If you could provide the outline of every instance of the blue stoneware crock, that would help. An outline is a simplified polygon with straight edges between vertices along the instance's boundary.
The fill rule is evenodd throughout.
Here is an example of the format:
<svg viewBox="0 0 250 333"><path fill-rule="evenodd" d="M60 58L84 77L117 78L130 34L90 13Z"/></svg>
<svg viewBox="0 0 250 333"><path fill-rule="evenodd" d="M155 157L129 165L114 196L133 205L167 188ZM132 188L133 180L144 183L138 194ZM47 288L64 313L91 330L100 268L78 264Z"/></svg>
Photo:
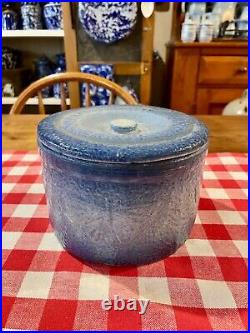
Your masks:
<svg viewBox="0 0 250 333"><path fill-rule="evenodd" d="M64 248L77 257L87 261L112 265L139 265L154 262L172 254L186 241L196 217L203 163L207 151L208 135L207 128L198 120L188 115L166 109L139 105L137 106L105 106L71 110L52 115L41 121L38 127L38 142L42 160L44 181L51 222L57 236Z"/></svg>
<svg viewBox="0 0 250 333"><path fill-rule="evenodd" d="M11 8L10 4L6 4L5 6L4 4L4 8L2 12L2 30L16 30L18 26L18 17L15 11L11 9Z"/></svg>
<svg viewBox="0 0 250 333"><path fill-rule="evenodd" d="M42 29L41 9L40 4L38 3L30 3L24 2L26 3L22 3L21 10L22 22L22 26L24 30L31 30Z"/></svg>
<svg viewBox="0 0 250 333"><path fill-rule="evenodd" d="M65 54L63 53L61 53L56 55L56 68L54 69L54 73L61 73L66 72L66 65ZM61 96L61 88L59 83L57 83L53 85L53 96L56 98L60 98ZM63 83L64 87L65 96L68 98L68 90L67 83Z"/></svg>
<svg viewBox="0 0 250 333"><path fill-rule="evenodd" d="M62 29L63 27L62 15L62 11L61 2L50 2L45 5L43 11L46 28L50 30L55 30Z"/></svg>
<svg viewBox="0 0 250 333"><path fill-rule="evenodd" d="M35 77L38 79L42 78L49 75L53 73L52 66L52 64L49 58L43 55L43 56L40 57L34 62L35 66ZM46 87L41 90L42 96L42 97L46 98L50 97L51 93L51 87Z"/></svg>

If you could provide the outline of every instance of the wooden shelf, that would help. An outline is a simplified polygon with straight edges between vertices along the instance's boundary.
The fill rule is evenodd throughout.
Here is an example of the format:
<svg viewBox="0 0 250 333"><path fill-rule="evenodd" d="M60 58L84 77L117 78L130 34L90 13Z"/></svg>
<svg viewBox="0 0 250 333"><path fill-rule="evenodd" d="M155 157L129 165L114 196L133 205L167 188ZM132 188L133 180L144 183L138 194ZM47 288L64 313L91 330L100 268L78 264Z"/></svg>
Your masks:
<svg viewBox="0 0 250 333"><path fill-rule="evenodd" d="M14 38L39 37L47 37L45 38L51 37L56 38L54 37L59 37L63 38L64 36L64 30L51 30L42 29L38 30L2 30L2 37L5 38Z"/></svg>
<svg viewBox="0 0 250 333"><path fill-rule="evenodd" d="M99 61L89 61L85 62L81 61L78 63L80 67L80 65L89 64L109 64L114 66L114 74L117 75L142 75L147 71L146 66L147 68L146 63L142 62L123 62L111 61L107 62Z"/></svg>
<svg viewBox="0 0 250 333"><path fill-rule="evenodd" d="M57 98L49 97L51 98L44 98L43 101L44 105L61 105L61 99ZM2 97L2 104L5 105L13 105L17 99L17 97ZM38 105L38 101L37 97L33 97L35 98L30 98L26 103L26 105ZM68 98L66 101L67 105L70 105L70 101Z"/></svg>
<svg viewBox="0 0 250 333"><path fill-rule="evenodd" d="M185 43L181 41L170 42L166 45L169 46L173 46L177 48L205 48L203 47L216 48L220 47L227 48L233 48L231 47L240 48L247 48L245 47L249 44L248 43L247 41L237 40L230 41L220 40L217 40L206 43L204 42L191 42Z"/></svg>
<svg viewBox="0 0 250 333"><path fill-rule="evenodd" d="M11 72L14 76L16 73L23 72L30 70L30 68L26 67L18 67L20 68L8 69L2 69L2 74L11 74Z"/></svg>

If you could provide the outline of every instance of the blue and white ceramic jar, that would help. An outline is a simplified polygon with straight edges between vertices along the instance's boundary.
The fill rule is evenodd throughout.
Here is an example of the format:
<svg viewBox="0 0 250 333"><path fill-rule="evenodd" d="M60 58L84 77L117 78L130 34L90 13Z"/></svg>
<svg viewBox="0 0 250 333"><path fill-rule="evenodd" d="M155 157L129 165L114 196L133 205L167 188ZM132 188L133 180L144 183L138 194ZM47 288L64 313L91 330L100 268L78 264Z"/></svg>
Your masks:
<svg viewBox="0 0 250 333"><path fill-rule="evenodd" d="M45 5L43 10L45 23L47 29L48 29L54 30L63 29L62 10L61 6L61 2L50 2Z"/></svg>
<svg viewBox="0 0 250 333"><path fill-rule="evenodd" d="M38 3L30 3L24 2L26 3L22 3L21 9L22 21L22 25L24 30L31 30L42 29L41 10L40 4Z"/></svg>
<svg viewBox="0 0 250 333"><path fill-rule="evenodd" d="M18 17L15 11L11 9L9 4L6 4L2 12L2 30L16 30L18 26Z"/></svg>
<svg viewBox="0 0 250 333"><path fill-rule="evenodd" d="M18 55L16 51L10 48L6 47L5 46L2 50L2 69L7 70L11 69L15 69L17 67L18 61Z"/></svg>
<svg viewBox="0 0 250 333"><path fill-rule="evenodd" d="M127 85L121 87L128 92L134 99L137 103L139 103L139 99L135 91L132 87L130 83ZM118 96L115 99L115 103L113 104L120 105L124 105L126 104L124 100Z"/></svg>
<svg viewBox="0 0 250 333"><path fill-rule="evenodd" d="M57 54L56 57L56 67L54 71L54 73L61 73L66 72L66 65L65 54L63 53L61 54ZM53 85L53 94L55 98L59 98L61 97L61 93L60 84L57 84ZM64 83L64 89L66 97L68 97L68 90L67 85L68 84Z"/></svg>
<svg viewBox="0 0 250 333"><path fill-rule="evenodd" d="M79 19L84 29L89 36L96 41L105 43L109 44L120 40L130 35L134 28L136 24L137 20L137 2L79 2L78 9L78 13Z"/></svg>
<svg viewBox="0 0 250 333"><path fill-rule="evenodd" d="M36 79L40 79L41 78L49 75L53 73L53 72L50 60L45 56L41 56L35 63L35 71ZM50 97L51 93L51 87L45 87L47 88L43 88L41 92L43 97L46 98Z"/></svg>
<svg viewBox="0 0 250 333"><path fill-rule="evenodd" d="M113 81L114 77L114 74L113 65L109 64L85 64L80 66L80 70L81 72L95 75L100 76L109 80ZM107 105L109 101L110 95L110 91L102 87L98 87L92 84L90 84L90 88L91 104L92 106ZM86 84L84 82L81 86L82 105L84 105Z"/></svg>
<svg viewBox="0 0 250 333"><path fill-rule="evenodd" d="M83 260L112 265L136 265L145 264L159 260L174 253L187 239L196 218L203 164L207 149L208 139L208 130L200 121L183 113L160 108L139 106L125 106L93 107L86 110L78 109L54 114L44 119L38 126L38 142L42 159L44 182L51 223L60 242L68 251Z"/></svg>

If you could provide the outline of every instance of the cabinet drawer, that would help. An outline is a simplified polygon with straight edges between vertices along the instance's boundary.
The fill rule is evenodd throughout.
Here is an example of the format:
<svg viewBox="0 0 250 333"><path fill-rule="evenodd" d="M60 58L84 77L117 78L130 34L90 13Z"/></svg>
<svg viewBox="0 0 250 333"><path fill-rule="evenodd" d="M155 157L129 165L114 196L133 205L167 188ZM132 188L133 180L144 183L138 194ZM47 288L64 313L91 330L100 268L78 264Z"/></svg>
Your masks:
<svg viewBox="0 0 250 333"><path fill-rule="evenodd" d="M245 56L202 56L200 59L199 83L206 84L218 84L243 85L247 86L248 70L248 58Z"/></svg>
<svg viewBox="0 0 250 333"><path fill-rule="evenodd" d="M228 103L237 98L241 97L243 90L242 88L227 88L229 89L221 88L200 88L197 90L196 107L196 114L211 114L209 115L217 114L221 114L223 110L223 109Z"/></svg>

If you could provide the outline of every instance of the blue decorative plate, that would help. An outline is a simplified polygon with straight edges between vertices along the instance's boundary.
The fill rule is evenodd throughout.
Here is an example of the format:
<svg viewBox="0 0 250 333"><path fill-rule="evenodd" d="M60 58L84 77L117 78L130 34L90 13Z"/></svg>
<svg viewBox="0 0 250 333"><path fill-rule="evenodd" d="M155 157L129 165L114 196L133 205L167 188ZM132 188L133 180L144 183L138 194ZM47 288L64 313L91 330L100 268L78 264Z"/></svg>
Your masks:
<svg viewBox="0 0 250 333"><path fill-rule="evenodd" d="M80 21L84 29L88 35L92 38L97 41L102 42L109 44L120 40L128 36L132 31L136 23L137 11L137 3L135 2L79 2L78 12Z"/></svg>

